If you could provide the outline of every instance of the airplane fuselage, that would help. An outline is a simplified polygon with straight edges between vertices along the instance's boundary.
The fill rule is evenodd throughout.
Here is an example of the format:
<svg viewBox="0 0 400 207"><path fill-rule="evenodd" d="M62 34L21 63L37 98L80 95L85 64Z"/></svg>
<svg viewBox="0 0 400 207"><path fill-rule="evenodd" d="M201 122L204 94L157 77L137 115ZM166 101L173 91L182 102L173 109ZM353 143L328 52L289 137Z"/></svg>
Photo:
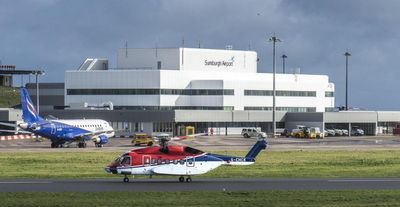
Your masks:
<svg viewBox="0 0 400 207"><path fill-rule="evenodd" d="M98 119L76 119L74 120L43 120L37 123L32 123L31 126L26 128L26 130L36 134L50 139L54 142L64 143L74 141L78 138L75 137L76 134L98 134L94 136L85 136L84 139L87 140L95 139L101 136L105 136L109 138L114 136L114 132L112 127L106 121Z"/></svg>

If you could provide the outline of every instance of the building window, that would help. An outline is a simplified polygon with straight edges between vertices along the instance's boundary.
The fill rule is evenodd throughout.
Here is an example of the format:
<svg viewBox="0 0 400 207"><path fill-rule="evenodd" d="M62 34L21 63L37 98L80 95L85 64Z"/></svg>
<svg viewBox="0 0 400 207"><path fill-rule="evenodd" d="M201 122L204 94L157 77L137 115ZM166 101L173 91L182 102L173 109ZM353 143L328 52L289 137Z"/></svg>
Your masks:
<svg viewBox="0 0 400 207"><path fill-rule="evenodd" d="M67 95L187 95L194 96L201 95L206 96L221 95L219 96L226 95L234 95L234 89L67 89Z"/></svg>
<svg viewBox="0 0 400 207"><path fill-rule="evenodd" d="M162 62L161 61L157 61L157 69L160 70L162 66Z"/></svg>
<svg viewBox="0 0 400 207"><path fill-rule="evenodd" d="M325 92L325 97L334 97L334 92L328 91Z"/></svg>
<svg viewBox="0 0 400 207"><path fill-rule="evenodd" d="M316 108L314 107L276 107L276 111L280 111L295 112L316 112ZM264 111L272 111L272 107L244 107L244 110Z"/></svg>
<svg viewBox="0 0 400 207"><path fill-rule="evenodd" d="M334 107L325 107L325 112L334 112Z"/></svg>
<svg viewBox="0 0 400 207"><path fill-rule="evenodd" d="M280 90L276 91L276 96L284 96L301 97L316 97L316 91L278 91ZM244 95L247 96L273 96L273 91L271 90L244 90Z"/></svg>
<svg viewBox="0 0 400 207"><path fill-rule="evenodd" d="M158 111L179 110L234 110L234 106L114 106L114 110L151 110Z"/></svg>

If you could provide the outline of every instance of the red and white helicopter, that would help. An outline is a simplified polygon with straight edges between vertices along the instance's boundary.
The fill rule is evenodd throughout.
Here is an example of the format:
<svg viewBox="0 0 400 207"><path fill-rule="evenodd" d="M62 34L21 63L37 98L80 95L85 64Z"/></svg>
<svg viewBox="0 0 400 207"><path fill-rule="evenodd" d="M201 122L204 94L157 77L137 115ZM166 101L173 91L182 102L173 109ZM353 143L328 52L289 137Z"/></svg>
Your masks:
<svg viewBox="0 0 400 207"><path fill-rule="evenodd" d="M186 182L192 182L191 175L198 175L206 173L222 165L247 165L254 164L256 157L262 149L266 149L267 143L265 139L262 138L258 140L245 157L241 157L222 155L203 152L203 151L186 146L178 145L172 146L168 146L166 141L162 141L160 146L155 146L132 150L123 154L112 163L105 168L106 172L114 174L120 174L125 176L123 180L125 182L129 182L128 175L149 175L150 177L154 175L168 175L179 176L179 182L184 182L185 180L184 176L187 176Z"/></svg>

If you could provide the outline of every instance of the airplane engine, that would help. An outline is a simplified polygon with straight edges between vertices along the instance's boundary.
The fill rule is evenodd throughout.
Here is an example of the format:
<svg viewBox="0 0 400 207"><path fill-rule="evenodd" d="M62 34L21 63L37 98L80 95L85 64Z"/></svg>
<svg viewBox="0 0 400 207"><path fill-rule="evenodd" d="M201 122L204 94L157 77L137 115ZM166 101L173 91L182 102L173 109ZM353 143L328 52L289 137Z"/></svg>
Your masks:
<svg viewBox="0 0 400 207"><path fill-rule="evenodd" d="M94 139L94 141L96 144L100 144L100 145L108 143L108 137L104 135L100 135L100 136Z"/></svg>
<svg viewBox="0 0 400 207"><path fill-rule="evenodd" d="M34 123L30 125L29 128L34 131L40 130L42 128L40 126L35 123ZM24 129L23 127L26 127L22 124L20 124L20 127Z"/></svg>

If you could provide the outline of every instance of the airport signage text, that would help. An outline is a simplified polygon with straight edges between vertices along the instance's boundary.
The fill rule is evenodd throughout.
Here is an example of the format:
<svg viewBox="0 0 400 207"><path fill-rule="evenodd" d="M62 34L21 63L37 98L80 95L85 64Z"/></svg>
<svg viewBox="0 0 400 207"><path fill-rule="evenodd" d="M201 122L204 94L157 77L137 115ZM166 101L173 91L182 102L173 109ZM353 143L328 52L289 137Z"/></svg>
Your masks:
<svg viewBox="0 0 400 207"><path fill-rule="evenodd" d="M233 67L234 60L234 56L233 56L227 61L221 61L209 60L205 60L204 62L205 66L213 66L222 67L220 66L225 67Z"/></svg>

